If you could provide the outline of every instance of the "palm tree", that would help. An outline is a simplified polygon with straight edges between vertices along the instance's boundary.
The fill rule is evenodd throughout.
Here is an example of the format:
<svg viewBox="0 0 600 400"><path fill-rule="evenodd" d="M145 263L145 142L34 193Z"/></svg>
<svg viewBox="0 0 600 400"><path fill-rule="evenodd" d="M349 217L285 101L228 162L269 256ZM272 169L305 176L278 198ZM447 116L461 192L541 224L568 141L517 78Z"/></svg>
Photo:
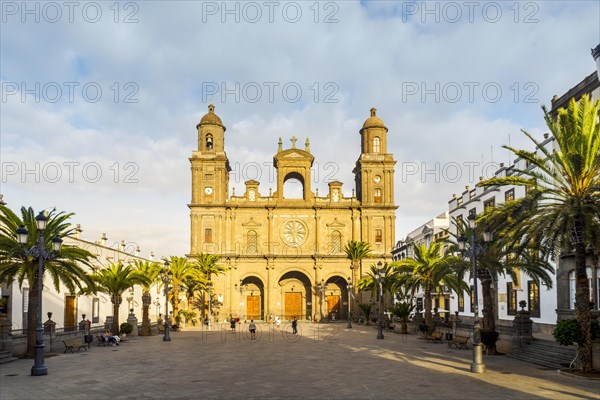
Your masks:
<svg viewBox="0 0 600 400"><path fill-rule="evenodd" d="M458 293L467 289L467 285L463 279L465 268L465 263L457 257L450 255L443 255L442 252L444 246L444 242L435 241L428 248L424 243L418 244L413 244L413 256L390 264L396 269L394 278L397 285L405 285L413 293L419 290L423 290L425 299L425 322L432 332L432 301L431 294L435 292L442 292L445 286L446 286Z"/></svg>
<svg viewBox="0 0 600 400"><path fill-rule="evenodd" d="M360 241L348 241L348 243L344 246L343 250L346 255L346 258L350 260L351 263L350 268L351 269L352 285L357 294L357 290L356 286L361 272L360 270L361 262L362 260L371 256L371 249L369 243L364 242Z"/></svg>
<svg viewBox="0 0 600 400"><path fill-rule="evenodd" d="M219 275L224 273L229 269L225 266L218 264L219 260L219 256L211 254L201 253L196 260L194 264L200 273L205 282L211 281L211 275ZM213 301L213 295L207 300L210 301L212 307Z"/></svg>
<svg viewBox="0 0 600 400"><path fill-rule="evenodd" d="M151 333L150 327L149 310L152 300L150 292L152 285L157 282L159 278L159 274L161 270L161 266L156 262L144 260L135 260L134 265L135 269L148 278L147 282L141 284L143 292L142 297L143 312L141 329L139 333L140 336L149 336Z"/></svg>
<svg viewBox="0 0 600 400"><path fill-rule="evenodd" d="M176 318L178 314L179 306L179 293L185 281L190 278L201 278L201 274L194 263L190 262L186 257L172 256L167 260L170 262L169 271L172 272L172 281L171 279L172 287L171 298L173 309L173 317Z"/></svg>
<svg viewBox="0 0 600 400"><path fill-rule="evenodd" d="M396 316L400 319L402 324L402 328L401 333L406 334L408 333L408 328L407 324L410 313L413 311L414 307L413 303L405 302L401 302L394 305L391 309L392 314Z"/></svg>
<svg viewBox="0 0 600 400"><path fill-rule="evenodd" d="M481 223L473 230L469 229L466 222L454 219L453 223L456 227L457 234L452 234L454 241L448 250L449 254L456 254L457 250L456 244L461 236L470 244L474 233L477 245L476 254L476 260L477 276L482 288L483 313L483 330L496 332L494 300L492 285L500 275L509 275L514 282L518 282L518 274L520 270L527 274L534 281L539 285L543 284L548 287L552 287L552 275L555 271L549 263L537 257L537 252L529 248L516 249L510 246L505 246L503 240L495 240L489 243L484 243L484 230L487 225ZM497 354L495 345L487 346L487 355ZM470 270L470 264L464 264L465 268Z"/></svg>
<svg viewBox="0 0 600 400"><path fill-rule="evenodd" d="M523 186L528 189L525 197L498 206L484 221L509 238L508 245L517 248L532 245L539 249L541 258L558 257L565 248L574 253L576 282L575 313L582 336L580 351L581 369L586 372L592 369L591 349L592 343L588 280L586 269L586 256L597 254L600 232L600 126L597 119L600 102L592 103L586 94L578 103L572 98L567 109L559 109L556 118L549 114L546 108L542 107L546 123L555 139L555 147L552 152L546 149L527 132L522 132L536 145L536 152L515 149L508 146L504 146L526 162L529 168L523 169L514 168L515 175L488 179L478 184L482 186L495 186L510 185Z"/></svg>
<svg viewBox="0 0 600 400"><path fill-rule="evenodd" d="M110 296L113 308L112 332L116 335L119 331L119 309L122 302L122 294L130 288L137 284L142 285L151 285L150 279L140 271L129 265L125 265L120 261L117 263L111 263L106 268L100 269L91 276L93 285L83 289L84 294L100 292L105 293Z"/></svg>
<svg viewBox="0 0 600 400"><path fill-rule="evenodd" d="M366 291L371 291L371 299L377 301L379 297L379 284L375 276L379 273L378 265L372 264L370 267L370 271L362 278L358 281L357 286L358 290L363 292ZM390 292L395 284L394 275L394 271L391 264L385 263L382 267L383 272L382 287L382 303L386 292Z"/></svg>
<svg viewBox="0 0 600 400"><path fill-rule="evenodd" d="M39 280L44 278L38 276L38 260L35 256L26 254L26 250L34 245L40 233L37 229L34 210L30 208L21 207L21 218L4 205L0 205L0 282L11 284L16 278L21 288L26 278L30 287L28 300L27 335L27 355L31 357L34 353L36 323L38 311L38 290L34 290L38 285ZM93 255L87 251L78 247L64 244L55 259L45 261L43 272L48 274L52 279L55 289L59 292L61 282L70 293L92 283L84 266L89 266ZM66 237L72 234L75 228L67 222L73 213L55 212L54 210L48 213L48 221L44 233L45 247L50 248L50 241L54 236ZM30 233L28 243L23 246L17 242L15 232L20 226L24 226Z"/></svg>

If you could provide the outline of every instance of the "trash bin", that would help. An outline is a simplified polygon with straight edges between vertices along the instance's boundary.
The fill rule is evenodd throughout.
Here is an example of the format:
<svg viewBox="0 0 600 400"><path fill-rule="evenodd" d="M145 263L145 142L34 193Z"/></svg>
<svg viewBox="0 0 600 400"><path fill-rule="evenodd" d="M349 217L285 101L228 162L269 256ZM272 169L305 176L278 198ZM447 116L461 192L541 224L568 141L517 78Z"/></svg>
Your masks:
<svg viewBox="0 0 600 400"><path fill-rule="evenodd" d="M94 338L92 334L86 334L88 335L84 335L84 342L88 344L88 350L91 346L91 343L93 343L93 338Z"/></svg>
<svg viewBox="0 0 600 400"><path fill-rule="evenodd" d="M453 339L453 334L451 332L447 332L446 334L445 332L445 337L447 341L449 341Z"/></svg>

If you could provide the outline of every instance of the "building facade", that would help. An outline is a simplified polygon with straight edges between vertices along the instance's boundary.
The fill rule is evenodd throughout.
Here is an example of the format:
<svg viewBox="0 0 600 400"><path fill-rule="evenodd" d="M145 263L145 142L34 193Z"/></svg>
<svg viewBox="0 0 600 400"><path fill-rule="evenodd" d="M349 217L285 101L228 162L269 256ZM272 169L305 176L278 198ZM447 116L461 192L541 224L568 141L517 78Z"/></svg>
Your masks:
<svg viewBox="0 0 600 400"><path fill-rule="evenodd" d="M350 196L344 192L342 181L328 182L328 194L321 196L311 188L311 168L314 158L310 151L309 138L300 149L295 137L290 138L291 146L285 149L280 137L273 159L276 172L276 191L266 194L257 181L245 181L245 192L240 195L230 194L229 181L230 164L225 149L225 126L215 112L213 105L209 105L208 112L197 125L198 144L190 159L192 175L192 199L189 205L191 222L191 245L189 257L194 260L200 253L218 254L221 263L229 268L226 274L211 278L219 305L212 313L214 318L220 320L233 316L258 320L278 315L285 319L346 318L348 308L348 280L356 287L357 280L368 271L368 265L352 271L343 249L348 240L363 241L371 244L374 257L368 260L368 264L390 258L395 239L394 158L387 150L387 128L374 108L360 130L361 148L354 170L355 188ZM292 179L301 183L301 196L286 193L286 183Z"/></svg>

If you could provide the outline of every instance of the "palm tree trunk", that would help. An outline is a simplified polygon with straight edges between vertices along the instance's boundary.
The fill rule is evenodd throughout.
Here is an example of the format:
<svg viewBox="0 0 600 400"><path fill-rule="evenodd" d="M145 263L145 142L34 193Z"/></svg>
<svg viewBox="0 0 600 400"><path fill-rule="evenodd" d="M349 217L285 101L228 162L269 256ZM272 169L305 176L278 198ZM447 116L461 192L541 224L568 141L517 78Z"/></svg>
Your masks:
<svg viewBox="0 0 600 400"><path fill-rule="evenodd" d="M581 367L584 372L590 372L592 369L592 348L591 325L591 313L590 308L588 280L586 268L586 258L587 254L585 244L582 240L579 239L575 244L575 266L576 278L575 311L576 317L581 333L581 343L579 343L580 359ZM582 218L575 218L575 237L582 238L583 227Z"/></svg>
<svg viewBox="0 0 600 400"><path fill-rule="evenodd" d="M28 301L27 330L27 346L26 357L33 357L35 352L36 332L37 319L38 307L38 283L37 272L34 278L29 289Z"/></svg>
<svg viewBox="0 0 600 400"><path fill-rule="evenodd" d="M428 332L433 332L433 325L432 316L431 312L432 308L431 289L427 288L424 293L425 297L425 324L426 324L428 328Z"/></svg>
<svg viewBox="0 0 600 400"><path fill-rule="evenodd" d="M112 299L113 307L113 312L112 333L114 335L118 335L119 333L119 325L120 327L119 320L119 310L122 299L120 295L113 295L111 301Z"/></svg>
<svg viewBox="0 0 600 400"><path fill-rule="evenodd" d="M144 291L142 295L143 311L142 324L141 329L139 333L140 336L149 336L150 334L149 308L151 303L151 296L149 291Z"/></svg>
<svg viewBox="0 0 600 400"><path fill-rule="evenodd" d="M479 276L483 279L481 279L483 306L482 315L483 313L483 329L487 331L495 331L495 317L492 292L491 286L492 280L489 274L485 273ZM487 347L487 355L496 355L497 353L495 343L493 346Z"/></svg>
<svg viewBox="0 0 600 400"><path fill-rule="evenodd" d="M172 303L173 305L173 318L176 322L177 314L178 316L179 304L179 299L178 301L179 295L179 291L174 288L173 291Z"/></svg>

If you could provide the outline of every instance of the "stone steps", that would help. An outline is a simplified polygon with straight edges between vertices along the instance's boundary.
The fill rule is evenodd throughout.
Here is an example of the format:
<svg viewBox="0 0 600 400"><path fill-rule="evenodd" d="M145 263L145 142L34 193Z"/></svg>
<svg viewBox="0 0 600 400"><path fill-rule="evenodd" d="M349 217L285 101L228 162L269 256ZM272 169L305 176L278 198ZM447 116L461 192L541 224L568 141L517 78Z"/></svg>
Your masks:
<svg viewBox="0 0 600 400"><path fill-rule="evenodd" d="M575 358L576 350L574 346L561 346L555 342L551 341L537 339L528 344L517 345L513 345L513 351L508 357L555 369L568 367L571 361Z"/></svg>
<svg viewBox="0 0 600 400"><path fill-rule="evenodd" d="M0 351L0 364L6 363L17 360L17 358L13 357L12 356L12 352L10 351Z"/></svg>

